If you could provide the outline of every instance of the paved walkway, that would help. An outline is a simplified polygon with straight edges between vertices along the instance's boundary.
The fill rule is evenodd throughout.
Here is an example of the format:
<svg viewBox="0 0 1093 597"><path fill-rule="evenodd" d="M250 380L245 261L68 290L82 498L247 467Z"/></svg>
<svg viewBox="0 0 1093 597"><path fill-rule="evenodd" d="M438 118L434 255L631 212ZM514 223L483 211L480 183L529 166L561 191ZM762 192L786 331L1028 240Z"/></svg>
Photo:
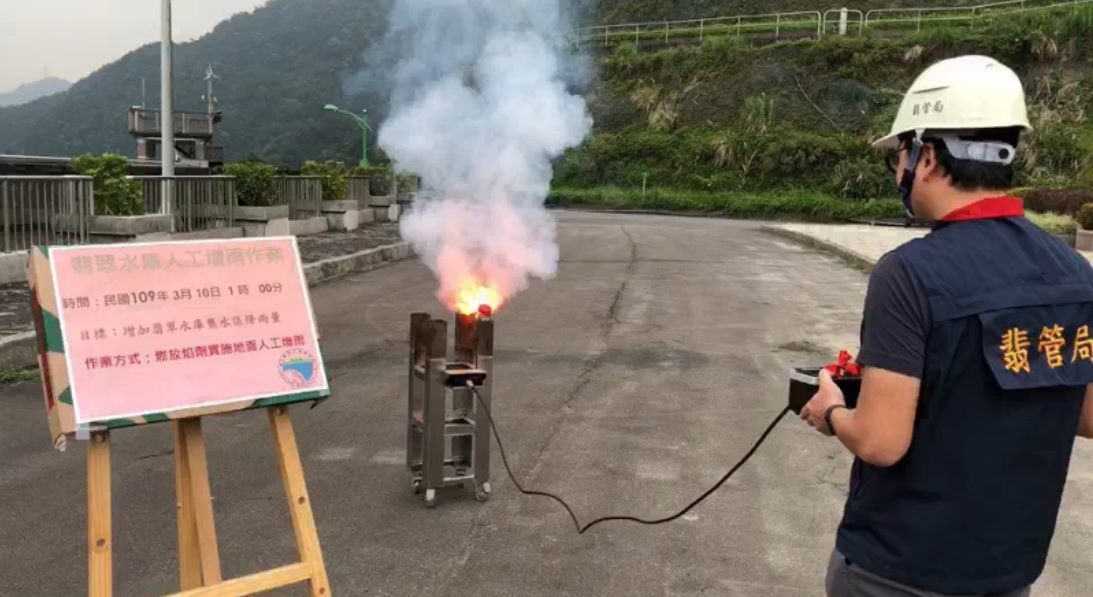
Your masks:
<svg viewBox="0 0 1093 597"><path fill-rule="evenodd" d="M305 264L313 263L374 248L399 242L400 238L397 222L369 224L353 232L330 232L317 235L299 237L299 245L302 259ZM31 317L29 289L25 283L0 285L0 340L5 337L32 331L34 326Z"/></svg>
<svg viewBox="0 0 1093 597"><path fill-rule="evenodd" d="M529 487L557 492L571 502L582 519L608 514L668 515L709 486L742 455L785 402L788 368L828 360L840 348L855 348L866 278L840 261L759 232L756 223L706 219L560 213L558 230L562 258L556 279L533 284L496 314L494 414L514 471ZM344 596L637 597L808 597L822 594L824 570L846 494L850 458L838 441L820 436L796 419L784 420L755 455L722 490L677 522L653 527L611 522L578 537L564 511L552 501L521 496L505 475L496 443L492 453L493 499L483 504L459 490L445 491L432 511L410 492L406 469L406 334L410 312L445 313L435 298L436 280L418 260L407 261L322 285L312 292L334 397L312 411L304 405L291 411L334 595ZM40 387L30 382L3 387L0 480L0 596L76 594L85 586L85 452L75 443L63 454L50 450ZM205 419L220 554L226 578L293 561L296 551L267 424L260 412ZM117 432L112 446L116 595L162 594L177 588L171 427L153 425ZM1093 583L1093 442L1078 442L1047 572L1034 589L1036 597L1084 595Z"/></svg>
<svg viewBox="0 0 1093 597"><path fill-rule="evenodd" d="M870 267L878 261L880 257L910 240L924 236L928 233L928 229L858 225L804 224L777 224L764 227L769 231L839 255L866 268ZM1082 252L1089 260L1093 262L1093 253Z"/></svg>

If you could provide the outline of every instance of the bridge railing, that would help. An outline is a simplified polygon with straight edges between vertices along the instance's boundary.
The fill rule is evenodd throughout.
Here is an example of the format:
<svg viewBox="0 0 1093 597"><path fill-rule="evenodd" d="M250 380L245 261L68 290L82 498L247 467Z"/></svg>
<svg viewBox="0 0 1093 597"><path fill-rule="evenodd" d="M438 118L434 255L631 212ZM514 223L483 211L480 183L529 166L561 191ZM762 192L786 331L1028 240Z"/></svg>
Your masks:
<svg viewBox="0 0 1093 597"><path fill-rule="evenodd" d="M370 196L370 178L366 177L353 176L348 179L346 199L357 202L361 208L367 207Z"/></svg>
<svg viewBox="0 0 1093 597"><path fill-rule="evenodd" d="M87 242L91 223L94 213L94 195L92 178L83 176L0 176L0 227L2 231L2 252L24 251L35 245L73 245Z"/></svg>
<svg viewBox="0 0 1093 597"><path fill-rule="evenodd" d="M235 178L230 176L176 176L172 177L152 176L137 176L129 178L141 182L145 214L163 213L163 192L168 186L173 199L171 212L175 217L175 232L194 232L222 228L229 228L234 226L236 200L235 185Z"/></svg>
<svg viewBox="0 0 1093 597"><path fill-rule="evenodd" d="M290 219L300 219L322 215L322 177L316 176L285 176L278 179L277 192L274 205L289 205Z"/></svg>

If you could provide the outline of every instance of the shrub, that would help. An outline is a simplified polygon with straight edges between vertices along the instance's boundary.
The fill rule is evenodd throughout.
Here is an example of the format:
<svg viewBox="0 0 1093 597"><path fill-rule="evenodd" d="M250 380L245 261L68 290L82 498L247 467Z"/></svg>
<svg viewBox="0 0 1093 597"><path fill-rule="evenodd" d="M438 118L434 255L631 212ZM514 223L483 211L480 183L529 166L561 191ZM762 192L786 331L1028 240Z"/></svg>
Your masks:
<svg viewBox="0 0 1093 597"><path fill-rule="evenodd" d="M549 198L552 203L565 206L594 206L615 209L632 209L714 213L738 217L803 217L807 219L838 220L865 218L891 218L903 216L903 208L898 200L849 201L813 191L797 190L757 193L712 193L670 189L651 189L643 195L640 189L623 189L615 187L599 187L587 189L558 188L552 191Z"/></svg>
<svg viewBox="0 0 1093 597"><path fill-rule="evenodd" d="M1045 231L1052 234L1064 236L1074 234L1078 224L1073 216L1051 212L1039 212L1029 211L1027 214L1028 219Z"/></svg>
<svg viewBox="0 0 1093 597"><path fill-rule="evenodd" d="M1077 220L1082 229L1093 231L1093 203L1087 203L1081 207L1078 213Z"/></svg>
<svg viewBox="0 0 1093 597"><path fill-rule="evenodd" d="M395 176L397 183L398 192L415 192L419 190L419 177L413 173L407 172L398 172Z"/></svg>
<svg viewBox="0 0 1093 597"><path fill-rule="evenodd" d="M348 183L349 171L343 163L332 161L319 162L313 161L308 161L303 164L301 174L305 176L317 176L322 178L322 195L324 200L340 200L346 197Z"/></svg>
<svg viewBox="0 0 1093 597"><path fill-rule="evenodd" d="M235 177L235 187L239 205L244 206L263 207L273 205L276 199L277 171L273 166L259 162L236 162L223 167L225 174Z"/></svg>
<svg viewBox="0 0 1093 597"><path fill-rule="evenodd" d="M369 178L370 193L377 196L383 196L392 194L392 184L393 180L392 171L389 165L382 164L363 167L358 166L351 171L352 176L363 176Z"/></svg>
<svg viewBox="0 0 1093 597"><path fill-rule="evenodd" d="M822 187L837 165L853 155L865 155L867 148L866 142L843 135L830 135L797 131L778 131L768 136L759 158L758 168L767 186L775 186L779 184L815 184Z"/></svg>
<svg viewBox="0 0 1093 597"><path fill-rule="evenodd" d="M1039 212L1054 212L1073 216L1078 214L1083 205L1093 202L1093 189L1031 189L1020 193L1023 198L1027 210Z"/></svg>
<svg viewBox="0 0 1093 597"><path fill-rule="evenodd" d="M128 160L122 155L105 153L100 155L84 154L74 159L71 163L72 168L81 175L89 176L93 178L95 211L98 215L111 215L120 216L139 215L144 213L142 191L140 183L126 178L128 171Z"/></svg>
<svg viewBox="0 0 1093 597"><path fill-rule="evenodd" d="M632 71L638 58L638 51L635 42L621 42L615 49L613 54L610 59L611 65L623 73L628 73Z"/></svg>
<svg viewBox="0 0 1093 597"><path fill-rule="evenodd" d="M831 175L831 183L832 191L845 198L862 199L871 199L888 196L893 196L895 192L895 184L892 176L887 169L878 159L857 158L843 161L834 168Z"/></svg>
<svg viewBox="0 0 1093 597"><path fill-rule="evenodd" d="M1091 163L1082 170L1075 179L1075 184L1081 188L1093 191L1093 163Z"/></svg>

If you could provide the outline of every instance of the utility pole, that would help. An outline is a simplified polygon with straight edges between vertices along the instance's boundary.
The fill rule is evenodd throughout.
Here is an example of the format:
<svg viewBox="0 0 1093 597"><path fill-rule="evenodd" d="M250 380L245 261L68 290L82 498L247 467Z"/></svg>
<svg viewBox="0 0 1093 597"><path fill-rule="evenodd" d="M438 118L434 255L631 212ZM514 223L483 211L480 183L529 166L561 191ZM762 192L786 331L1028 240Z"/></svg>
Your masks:
<svg viewBox="0 0 1093 597"><path fill-rule="evenodd" d="M173 187L171 179L175 174L175 160L173 94L172 52L172 33L171 0L161 0L161 112L160 117L161 139L161 156L163 184L160 214L172 215L173 210Z"/></svg>

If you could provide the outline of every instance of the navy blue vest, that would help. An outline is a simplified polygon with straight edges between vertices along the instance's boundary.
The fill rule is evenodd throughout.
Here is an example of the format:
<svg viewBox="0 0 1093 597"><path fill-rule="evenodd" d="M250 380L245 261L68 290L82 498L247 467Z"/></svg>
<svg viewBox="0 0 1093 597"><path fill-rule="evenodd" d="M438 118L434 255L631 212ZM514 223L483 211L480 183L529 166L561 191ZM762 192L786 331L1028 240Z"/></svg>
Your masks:
<svg viewBox="0 0 1093 597"><path fill-rule="evenodd" d="M1042 573L1055 525L1081 411L1085 385L1093 381L1093 270L1084 258L1022 217L1008 217L941 224L928 236L896 249L926 290L933 319L912 442L905 458L890 468L876 468L856 459L852 467L850 493L838 534L837 548L849 559L866 570L913 587L948 594L985 593L1017 589L1031 584Z"/></svg>

